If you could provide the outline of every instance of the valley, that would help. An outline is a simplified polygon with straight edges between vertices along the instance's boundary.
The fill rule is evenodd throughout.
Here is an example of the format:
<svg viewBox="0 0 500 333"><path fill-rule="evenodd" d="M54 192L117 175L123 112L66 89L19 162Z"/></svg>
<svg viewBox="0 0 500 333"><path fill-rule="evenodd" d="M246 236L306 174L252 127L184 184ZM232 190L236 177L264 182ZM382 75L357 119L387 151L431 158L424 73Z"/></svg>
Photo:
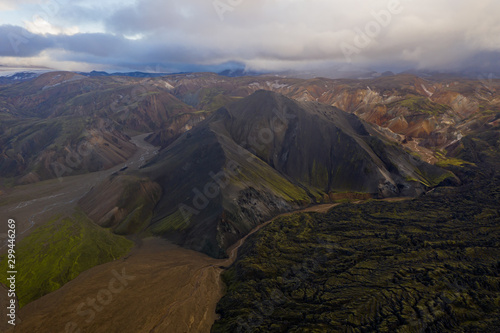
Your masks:
<svg viewBox="0 0 500 333"><path fill-rule="evenodd" d="M215 312L216 305L224 293L224 287L220 277L225 267L231 266L236 259L239 250L249 236L271 223L279 216L257 227L228 250L228 259L214 259L194 251L183 249L158 238L147 238L138 242L132 251L123 258L88 270L56 291L30 303L20 310L21 322L13 332L35 331L41 333L59 331L75 332L79 329L90 332L99 329L140 332L162 332L166 330L177 332L209 332L218 316ZM90 306L78 308L85 300L94 298L101 288L106 288L114 276L113 272L125 272L128 278L126 287L114 296L109 304L102 304L102 310L94 312L94 316L89 312ZM324 213L339 204L328 204L311 207L300 211L304 213L311 212ZM130 326L129 317L137 318L136 326ZM162 285L162 294L157 292L158 285ZM291 216L291 212L281 216ZM130 309L123 312L125 306ZM109 318L115 318L110 323Z"/></svg>
<svg viewBox="0 0 500 333"><path fill-rule="evenodd" d="M441 329L494 327L498 297L496 252L498 236L497 178L499 155L500 83L496 80L486 84L465 78L423 78L407 74L361 80L299 79L272 77L224 77L211 73L179 74L144 78L120 76L90 76L68 72L51 72L19 83L0 87L0 218L17 220L18 281L19 325L11 332L234 332L238 327L271 331L325 330L325 328L388 331L434 327ZM467 281L449 280L460 287L444 287L433 279L437 276L447 279L464 254L490 258L461 265ZM368 294L389 284L393 294L381 294L388 303L370 301ZM448 294L475 284L478 293L464 293L454 298ZM461 311L464 303L476 309L466 322ZM283 313L268 310L284 299L288 299ZM287 271L301 287L290 290L290 279L280 279ZM5 286L6 261L0 260L0 280ZM393 272L400 261L416 271ZM321 265L296 267L306 259L319 260ZM344 311L338 310L352 297L361 300ZM421 286L428 282L436 286L431 295ZM6 255L5 237L0 239L0 255ZM7 302L6 289L1 289L0 306ZM344 292L332 292L339 278ZM477 242L467 233L477 227ZM0 235L5 235L7 225L0 223ZM433 275L422 282L421 271ZM322 304L339 311L328 312ZM486 277L475 278L480 270ZM417 300L408 305L406 297Z"/></svg>
<svg viewBox="0 0 500 333"><path fill-rule="evenodd" d="M132 138L131 141L137 148L136 152L125 162L105 171L86 174L78 176L65 177L46 181L38 183L34 186L30 185L23 185L10 189L4 191L0 199L0 207L2 207L2 217L12 216L18 220L18 233L17 240L20 241L29 234L33 227L41 225L51 217L60 214L71 213L80 199L89 192L91 188L102 181L107 177L125 167L131 170L138 169L148 159L154 156L157 152L157 148L144 141L145 137L149 134L141 134ZM6 233L6 225L2 224L0 227L0 234ZM0 255L5 249L4 239L0 245Z"/></svg>
<svg viewBox="0 0 500 333"><path fill-rule="evenodd" d="M140 0L116 1L0 0L0 319L0 333L461 333L500 333L500 5L500 1L300 0L245 1L239 0Z"/></svg>

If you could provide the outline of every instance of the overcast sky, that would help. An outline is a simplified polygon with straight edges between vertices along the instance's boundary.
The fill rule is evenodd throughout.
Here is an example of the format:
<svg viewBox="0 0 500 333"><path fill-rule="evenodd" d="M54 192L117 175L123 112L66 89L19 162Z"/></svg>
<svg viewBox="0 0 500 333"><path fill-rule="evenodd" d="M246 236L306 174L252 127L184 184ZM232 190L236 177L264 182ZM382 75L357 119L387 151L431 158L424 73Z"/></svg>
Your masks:
<svg viewBox="0 0 500 333"><path fill-rule="evenodd" d="M246 0L0 0L0 64L44 66L67 70L91 70L192 71L222 68L228 64L241 64L252 70L282 70L350 64L361 67L391 70L414 68L448 70L475 67L486 71L500 68L500 1L492 0Z"/></svg>

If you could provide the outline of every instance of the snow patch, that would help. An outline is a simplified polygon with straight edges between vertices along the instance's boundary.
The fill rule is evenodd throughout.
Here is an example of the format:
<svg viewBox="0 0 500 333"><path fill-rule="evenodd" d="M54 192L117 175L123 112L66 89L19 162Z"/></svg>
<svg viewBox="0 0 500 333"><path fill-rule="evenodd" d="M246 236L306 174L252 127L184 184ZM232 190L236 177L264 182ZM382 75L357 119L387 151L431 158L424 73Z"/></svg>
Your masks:
<svg viewBox="0 0 500 333"><path fill-rule="evenodd" d="M42 89L43 90L44 90L54 87L58 86L62 83L56 83L56 84L44 86Z"/></svg>
<svg viewBox="0 0 500 333"><path fill-rule="evenodd" d="M289 86L285 84L281 84L277 82L279 81L272 82L266 81L267 86L274 89L279 89L284 88Z"/></svg>
<svg viewBox="0 0 500 333"><path fill-rule="evenodd" d="M421 84L422 89L427 93L429 97L432 97L433 95L433 93L428 90L424 85L425 84Z"/></svg>
<svg viewBox="0 0 500 333"><path fill-rule="evenodd" d="M165 88L169 89L170 90L174 89L175 87L168 82L166 81L164 81Z"/></svg>

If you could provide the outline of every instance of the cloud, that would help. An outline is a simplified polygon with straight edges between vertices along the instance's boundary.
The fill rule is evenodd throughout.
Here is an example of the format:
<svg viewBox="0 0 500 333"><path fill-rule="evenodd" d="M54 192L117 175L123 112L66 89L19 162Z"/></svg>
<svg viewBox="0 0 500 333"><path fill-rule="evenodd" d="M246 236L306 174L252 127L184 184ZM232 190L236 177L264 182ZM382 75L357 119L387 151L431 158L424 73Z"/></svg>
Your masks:
<svg viewBox="0 0 500 333"><path fill-rule="evenodd" d="M181 67L190 64L194 66L213 65L233 61L270 70L305 66L309 64L342 63L351 62L360 66L414 67L436 69L450 69L459 66L473 66L487 55L488 59L500 50L500 2L493 0L478 0L473 3L463 0L375 0L368 2L360 0L240 0L138 0L111 7L99 1L76 1L60 7L60 15L53 16L44 36L40 34L19 45L17 54L1 43L0 56L34 56L43 51L52 52L61 61L79 61L98 64L113 64L119 66L143 66L140 64L155 64ZM78 33L70 28L76 25L83 31L84 24L101 26L101 33ZM5 42L5 32L20 31L20 27L2 26L0 40ZM493 65L499 62L489 61Z"/></svg>
<svg viewBox="0 0 500 333"><path fill-rule="evenodd" d="M54 46L54 41L44 36L31 33L27 30L18 26L6 25L2 25L0 28L0 56L23 57L35 56L45 49Z"/></svg>
<svg viewBox="0 0 500 333"><path fill-rule="evenodd" d="M0 3L0 11L7 10L13 10L21 6L27 4L31 4L38 3L41 1L37 0L2 0Z"/></svg>

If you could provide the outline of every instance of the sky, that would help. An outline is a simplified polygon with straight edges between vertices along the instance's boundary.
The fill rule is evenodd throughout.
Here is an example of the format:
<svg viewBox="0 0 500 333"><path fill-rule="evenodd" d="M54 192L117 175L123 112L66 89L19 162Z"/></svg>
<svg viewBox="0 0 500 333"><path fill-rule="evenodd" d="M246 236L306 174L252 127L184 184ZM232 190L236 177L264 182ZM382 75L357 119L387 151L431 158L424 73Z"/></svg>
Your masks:
<svg viewBox="0 0 500 333"><path fill-rule="evenodd" d="M495 0L271 0L19 0L0 0L0 66L43 66L62 70L89 71L93 70L163 72L216 70L240 66L252 71L279 71L344 66L399 71L409 69L421 69L454 71L473 68L486 74L500 70L500 1Z"/></svg>

